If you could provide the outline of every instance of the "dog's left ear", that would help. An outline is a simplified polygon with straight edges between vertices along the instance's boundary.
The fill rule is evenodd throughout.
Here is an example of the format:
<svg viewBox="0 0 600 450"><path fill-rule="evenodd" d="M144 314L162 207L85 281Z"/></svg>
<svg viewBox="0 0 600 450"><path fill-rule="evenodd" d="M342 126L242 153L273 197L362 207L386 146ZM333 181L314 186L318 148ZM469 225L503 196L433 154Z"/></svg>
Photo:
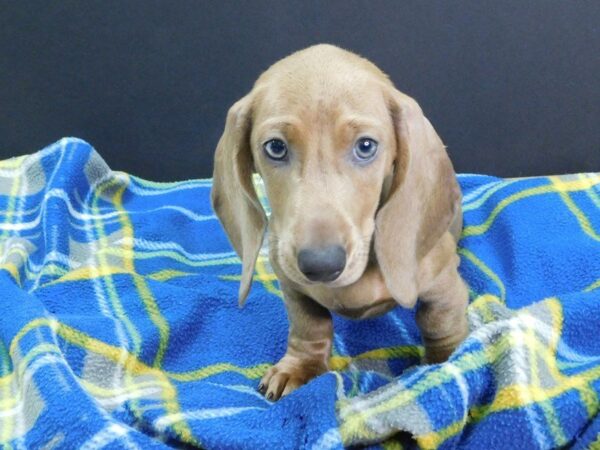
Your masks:
<svg viewBox="0 0 600 450"><path fill-rule="evenodd" d="M252 92L234 104L229 110L224 131L216 149L211 197L212 206L223 226L232 245L242 261L242 274L240 284L238 302L243 306L251 285L255 265L262 243L267 224L267 218L258 198L252 180L253 169L254 165L250 147L250 137L252 122Z"/></svg>
<svg viewBox="0 0 600 450"><path fill-rule="evenodd" d="M390 87L387 95L389 108L395 129L396 147L395 170L388 195L376 216L375 251L387 287L395 300L404 307L412 307L416 303L419 292L418 277L420 262L449 228L460 207L461 194L452 164L441 140L415 100Z"/></svg>

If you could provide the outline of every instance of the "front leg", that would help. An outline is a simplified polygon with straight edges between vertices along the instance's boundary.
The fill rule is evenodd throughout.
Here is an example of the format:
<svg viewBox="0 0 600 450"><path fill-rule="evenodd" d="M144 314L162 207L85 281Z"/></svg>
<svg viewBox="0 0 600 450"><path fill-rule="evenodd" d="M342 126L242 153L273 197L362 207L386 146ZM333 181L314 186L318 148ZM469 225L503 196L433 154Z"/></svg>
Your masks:
<svg viewBox="0 0 600 450"><path fill-rule="evenodd" d="M417 306L416 317L417 324L421 332L425 349L424 363L438 363L446 361L459 344L465 339L468 333L468 325L466 312L468 303L468 290L457 269L459 259L455 252L455 245L447 237L438 247L434 249L429 257L428 266L422 272L423 283L427 286L419 295L419 302Z"/></svg>
<svg viewBox="0 0 600 450"><path fill-rule="evenodd" d="M331 317L329 311L308 297L287 287L282 282L281 286L284 293L284 299L290 325L287 350L283 358L266 372L259 385L259 389L269 399L276 400L286 395L315 377L327 371L331 349L333 329Z"/></svg>

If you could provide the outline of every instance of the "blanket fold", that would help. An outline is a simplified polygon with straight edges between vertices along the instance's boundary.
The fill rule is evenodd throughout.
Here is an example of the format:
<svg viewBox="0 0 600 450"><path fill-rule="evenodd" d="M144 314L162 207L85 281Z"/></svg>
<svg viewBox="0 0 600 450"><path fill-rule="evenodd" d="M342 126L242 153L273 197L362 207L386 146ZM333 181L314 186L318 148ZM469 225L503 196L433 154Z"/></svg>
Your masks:
<svg viewBox="0 0 600 450"><path fill-rule="evenodd" d="M209 205L210 179L159 184L111 169L87 142L66 138L34 154L0 162L0 445L7 448L124 448L331 449L363 444L374 448L600 448L599 400L600 382L600 175L594 173L506 180L482 175L460 175L465 224L459 247L461 273L470 288L469 320L472 333L446 364L419 366L422 349L413 311L398 308L381 317L357 322L334 317L335 334L330 371L274 404L255 391L260 377L285 351L288 324L277 283L264 250L260 254L247 307L239 310L236 300L241 267ZM260 180L256 186L264 200Z"/></svg>

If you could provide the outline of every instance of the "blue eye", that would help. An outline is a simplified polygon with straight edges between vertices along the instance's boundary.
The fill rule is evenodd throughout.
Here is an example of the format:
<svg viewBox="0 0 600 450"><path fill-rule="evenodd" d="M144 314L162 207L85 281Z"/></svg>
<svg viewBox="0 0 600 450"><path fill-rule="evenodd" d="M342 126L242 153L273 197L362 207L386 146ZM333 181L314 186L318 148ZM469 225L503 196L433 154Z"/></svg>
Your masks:
<svg viewBox="0 0 600 450"><path fill-rule="evenodd" d="M286 159L288 151L287 146L282 140L278 139L271 139L263 144L263 149L266 155L271 159L277 161L281 161Z"/></svg>
<svg viewBox="0 0 600 450"><path fill-rule="evenodd" d="M370 161L376 155L378 144L375 140L368 138L360 138L356 143L353 149L353 153L356 158L357 159L362 162Z"/></svg>

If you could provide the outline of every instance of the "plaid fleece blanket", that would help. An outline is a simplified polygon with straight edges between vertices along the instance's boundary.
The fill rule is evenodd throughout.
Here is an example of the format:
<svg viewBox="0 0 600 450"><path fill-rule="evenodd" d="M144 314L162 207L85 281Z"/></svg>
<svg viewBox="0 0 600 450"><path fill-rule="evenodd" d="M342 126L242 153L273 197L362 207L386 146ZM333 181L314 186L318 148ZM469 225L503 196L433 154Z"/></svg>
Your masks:
<svg viewBox="0 0 600 450"><path fill-rule="evenodd" d="M252 291L244 310L236 302L240 265L209 205L210 180L156 183L111 170L91 146L78 139L65 139L32 155L0 162L0 443L6 448L131 448L196 447L223 449L330 449L361 444L388 449L411 448L527 449L560 447L591 448L600 446L600 173L505 180L481 175L460 175L464 196L465 227L460 245L461 271L471 290L469 316L472 333L446 364L418 366L422 350L412 311L399 308L379 318L355 322L336 317L331 371L274 404L255 392L262 373L282 356L286 346L287 324L281 294L264 252L259 258Z"/></svg>

